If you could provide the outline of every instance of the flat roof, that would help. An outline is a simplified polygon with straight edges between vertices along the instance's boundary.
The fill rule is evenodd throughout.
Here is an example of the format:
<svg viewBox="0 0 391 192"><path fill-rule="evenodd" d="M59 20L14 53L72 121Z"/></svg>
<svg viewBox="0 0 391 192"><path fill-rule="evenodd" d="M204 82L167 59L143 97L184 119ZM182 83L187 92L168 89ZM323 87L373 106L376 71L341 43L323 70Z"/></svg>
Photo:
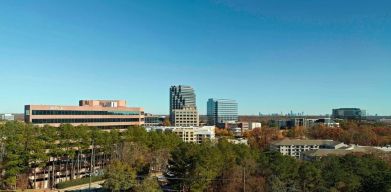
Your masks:
<svg viewBox="0 0 391 192"><path fill-rule="evenodd" d="M113 107L95 106L91 106L87 105L81 106L71 106L53 105L34 105L28 104L30 105L25 105L25 107L30 107L30 109L39 110L92 110L90 111L97 110L113 110L117 111L124 110L144 110L144 108L140 107L121 107L123 106L117 107Z"/></svg>
<svg viewBox="0 0 391 192"><path fill-rule="evenodd" d="M284 139L282 140L273 142L272 144L277 145L325 145L334 146L342 143L342 142L330 140L310 140L292 139Z"/></svg>
<svg viewBox="0 0 391 192"><path fill-rule="evenodd" d="M382 152L381 150L371 147L355 147L352 149L324 149L312 150L303 152L303 154L307 156L320 157L331 155L342 156L352 153L368 153L366 154L377 152Z"/></svg>

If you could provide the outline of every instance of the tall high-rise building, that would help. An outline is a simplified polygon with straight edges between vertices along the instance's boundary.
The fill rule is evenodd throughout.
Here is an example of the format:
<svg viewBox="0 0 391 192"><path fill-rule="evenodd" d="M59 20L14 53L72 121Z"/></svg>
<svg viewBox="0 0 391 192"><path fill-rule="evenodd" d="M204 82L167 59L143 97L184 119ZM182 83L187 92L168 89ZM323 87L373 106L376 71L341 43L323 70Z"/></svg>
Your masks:
<svg viewBox="0 0 391 192"><path fill-rule="evenodd" d="M196 96L193 88L189 86L181 85L177 86L171 86L170 91L170 113L175 109L182 109L185 107L192 107L196 108Z"/></svg>
<svg viewBox="0 0 391 192"><path fill-rule="evenodd" d="M181 85L176 86L170 86L170 120L172 125L177 126L199 126L199 119L196 104L196 96L193 88L189 86Z"/></svg>
<svg viewBox="0 0 391 192"><path fill-rule="evenodd" d="M208 124L210 125L214 125L218 123L224 123L230 121L238 121L238 104L235 100L223 99L209 99L207 103L207 108Z"/></svg>

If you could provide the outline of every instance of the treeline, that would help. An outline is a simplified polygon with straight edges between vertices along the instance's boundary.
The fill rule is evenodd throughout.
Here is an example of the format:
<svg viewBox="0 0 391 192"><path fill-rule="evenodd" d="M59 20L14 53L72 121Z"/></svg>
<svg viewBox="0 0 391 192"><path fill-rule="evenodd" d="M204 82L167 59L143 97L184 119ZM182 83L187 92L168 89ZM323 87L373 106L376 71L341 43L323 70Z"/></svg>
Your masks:
<svg viewBox="0 0 391 192"><path fill-rule="evenodd" d="M248 138L251 145L256 145L261 148L268 148L268 144L273 141L286 137L294 139L330 139L343 142L347 144L356 144L364 146L382 146L391 145L391 126L386 124L365 122L363 121L356 121L353 120L349 121L340 121L340 127L328 127L325 125L320 124L313 127L295 127L285 130L281 130L264 126L260 129L256 129L244 133L244 137Z"/></svg>
<svg viewBox="0 0 391 192"><path fill-rule="evenodd" d="M175 189L180 189L184 191L225 191L229 192L240 191L389 191L391 188L391 169L386 163L371 156L359 156L351 155L343 157L327 157L315 162L301 162L295 159L272 152L261 152L243 145L233 145L223 141L215 145L209 143L205 143L200 145L182 144L173 151L171 160L169 162L169 169L166 175L172 178L171 183Z"/></svg>
<svg viewBox="0 0 391 192"><path fill-rule="evenodd" d="M82 173L91 168L90 162L92 157L95 164L105 165L109 158L118 156L117 150L120 137L119 132L115 131L109 132L104 132L97 129L81 126L62 125L57 128L48 126L42 127L38 127L20 122L14 121L0 125L0 171L2 174L0 175L1 187L4 189L29 188L34 187L27 179L30 174L37 176L37 170L44 171L39 174L50 174L48 180L50 187L54 187L59 177L56 173L63 170L65 178L79 178L83 177ZM95 147L95 155L91 157L91 153Z"/></svg>
<svg viewBox="0 0 391 192"><path fill-rule="evenodd" d="M270 141L262 136L276 137L276 133L271 130L258 131L251 134L251 140L253 144L249 146L232 144L223 139L218 142L206 142L202 144L184 143L174 134L170 133L147 132L141 127L131 127L122 133L114 130L109 132L82 126L63 125L59 128L47 127L39 128L27 124L15 122L10 122L4 125L0 125L1 151L0 167L2 188L9 189L22 188L21 176L27 174L34 174L31 170L36 167L49 167L54 166L49 157L63 158L66 163L62 168L67 174L72 175L77 179L77 169L82 163L91 159L77 160L81 157L86 158L85 154L104 154L96 157L90 155L94 160L103 162L100 167L104 170L105 188L112 191L159 191L163 189L189 191L222 191L226 192L241 191L279 191L283 192L294 191L391 191L391 166L374 156L359 154L355 154L342 157L326 157L314 162L304 162L270 151L263 147ZM154 175L165 175L166 181L162 178L158 181Z"/></svg>
<svg viewBox="0 0 391 192"><path fill-rule="evenodd" d="M0 189L35 188L36 182L28 181L28 176L40 174L44 175L49 174L48 182L50 188L55 187L61 177L61 181L81 178L96 170L95 167L102 169L108 169L112 162L127 159L132 162L133 168L138 167L147 163L151 170L160 171L165 169L167 160L171 149L180 143L180 139L175 134L169 133L147 133L142 127L133 127L124 132L120 132L116 130L106 131L90 127L82 126L74 126L67 124L56 127L47 126L43 127L39 127L21 122L13 121L5 124L0 124ZM139 143L141 139L145 145L140 145L134 146L133 143ZM135 169L138 171L150 172L147 171ZM40 173L35 172L40 169ZM61 172L60 176L57 172Z"/></svg>
<svg viewBox="0 0 391 192"><path fill-rule="evenodd" d="M167 185L163 187L170 190L191 191L221 191L225 192L244 191L250 192L255 191L333 191L391 191L391 166L374 156L361 154L355 154L342 157L327 157L315 162L305 162L267 150L260 150L259 145L248 146L231 144L224 139L214 142L207 142L200 144L177 142L171 144L164 142L160 144L160 148L153 147L150 140L153 135L160 135L155 132L147 133L143 129L135 128L128 132L128 138L134 138L123 151L124 157L112 163L107 172L106 187L110 189L130 191L159 191L158 182L150 176L154 169L152 165L156 157L161 160L160 169L167 179ZM251 135L274 135L271 129ZM259 139L259 143L263 144L265 140ZM159 153L163 150L168 153Z"/></svg>
<svg viewBox="0 0 391 192"><path fill-rule="evenodd" d="M391 144L391 128L389 125L383 124L369 123L357 121L342 121L339 128L330 128L320 125L313 127L308 130L308 137L316 139L331 139L340 141L344 142L348 144L357 144L367 146L382 146Z"/></svg>

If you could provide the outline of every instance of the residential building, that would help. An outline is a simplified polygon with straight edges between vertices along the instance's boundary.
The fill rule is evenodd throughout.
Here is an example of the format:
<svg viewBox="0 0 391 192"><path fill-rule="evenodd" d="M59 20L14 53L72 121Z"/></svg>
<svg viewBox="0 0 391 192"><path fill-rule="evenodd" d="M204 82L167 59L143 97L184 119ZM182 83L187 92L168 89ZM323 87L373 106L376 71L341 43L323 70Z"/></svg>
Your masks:
<svg viewBox="0 0 391 192"><path fill-rule="evenodd" d="M259 122L249 122L249 126L248 129L251 130L255 129L256 128L261 128L262 126L263 125Z"/></svg>
<svg viewBox="0 0 391 192"><path fill-rule="evenodd" d="M228 121L238 121L238 104L235 100L225 99L212 99L212 98L208 100L207 104L207 108L208 124L211 125L215 125L218 123L224 123Z"/></svg>
<svg viewBox="0 0 391 192"><path fill-rule="evenodd" d="M284 155L288 155L296 158L300 158L302 153L306 151L312 150L323 149L337 149L348 146L342 142L335 141L331 140L311 140L289 139L284 139L282 140L273 142L270 146L271 151L277 151Z"/></svg>
<svg viewBox="0 0 391 192"><path fill-rule="evenodd" d="M196 141L197 143L201 143L205 141L214 141L215 139L215 126L205 126L201 127L197 128L199 129L195 129L195 135Z"/></svg>
<svg viewBox="0 0 391 192"><path fill-rule="evenodd" d="M196 96L193 88L189 86L181 85L176 86L170 86L170 121L173 126L199 126L199 118L196 105Z"/></svg>
<svg viewBox="0 0 391 192"><path fill-rule="evenodd" d="M60 126L62 124L70 124L75 126L82 125L108 129L110 128L123 129L129 126L139 126L144 124L144 109L139 107L126 107L126 101L122 100L81 100L78 106L69 106L47 105L25 105L25 122L40 126L48 125L56 127Z"/></svg>
<svg viewBox="0 0 391 192"><path fill-rule="evenodd" d="M237 125L237 127L241 128L242 132L248 131L249 129L249 124L251 123L247 122L238 122Z"/></svg>
<svg viewBox="0 0 391 192"><path fill-rule="evenodd" d="M358 108L340 108L338 109L333 109L332 112L332 117L338 119L354 119L359 120L365 117L366 115L366 111Z"/></svg>
<svg viewBox="0 0 391 192"><path fill-rule="evenodd" d="M235 128L239 127L240 123L234 122L233 120L233 122L217 123L216 126L217 127L221 129L226 129Z"/></svg>
<svg viewBox="0 0 391 192"><path fill-rule="evenodd" d="M298 127L303 127L307 126L304 124L306 123L305 118L294 118L290 119L278 120L278 127L281 129L291 128Z"/></svg>
<svg viewBox="0 0 391 192"><path fill-rule="evenodd" d="M244 132L242 128L238 127L234 127L227 129L236 137L241 137L243 136L243 132Z"/></svg>
<svg viewBox="0 0 391 192"><path fill-rule="evenodd" d="M257 122L239 122L235 123L238 124L236 125L242 129L242 133L243 132L257 128L261 128L261 123Z"/></svg>
<svg viewBox="0 0 391 192"><path fill-rule="evenodd" d="M287 122L287 126L290 128L297 127L305 127L305 118L295 118L291 119L291 120Z"/></svg>
<svg viewBox="0 0 391 192"><path fill-rule="evenodd" d="M15 116L12 114L2 114L1 116L1 120L10 121L11 121L15 120Z"/></svg>
<svg viewBox="0 0 391 192"><path fill-rule="evenodd" d="M367 154L371 154L376 153L378 154L384 152L382 150L375 147L365 146L349 145L351 146L344 147L337 149L322 149L312 150L306 151L302 153L301 159L306 160L312 161L314 160L318 160L322 158L330 155L337 156L344 156L348 154L356 153Z"/></svg>
<svg viewBox="0 0 391 192"><path fill-rule="evenodd" d="M204 142L204 141L208 140L212 141L215 140L215 126L191 127L193 126L187 127L166 126L153 126L151 127L146 127L147 132L148 131L166 131L175 133L179 137L185 142L200 143Z"/></svg>
<svg viewBox="0 0 391 192"><path fill-rule="evenodd" d="M327 127L339 127L339 123L338 123L334 121L330 118L319 118L315 119L297 118L291 118L293 119L283 120L279 120L278 123L278 127L283 129L288 128L301 127L305 127L310 128L316 125L323 125Z"/></svg>
<svg viewBox="0 0 391 192"><path fill-rule="evenodd" d="M381 123L391 124L391 119L382 118L382 119L377 120Z"/></svg>
<svg viewBox="0 0 391 192"><path fill-rule="evenodd" d="M315 122L315 124L320 124L326 126L326 127L335 128L340 126L340 124L334 121L330 118L319 118L321 119L317 119Z"/></svg>
<svg viewBox="0 0 391 192"><path fill-rule="evenodd" d="M227 139L228 142L234 144L241 144L248 145L248 140L243 138L238 138L234 139Z"/></svg>

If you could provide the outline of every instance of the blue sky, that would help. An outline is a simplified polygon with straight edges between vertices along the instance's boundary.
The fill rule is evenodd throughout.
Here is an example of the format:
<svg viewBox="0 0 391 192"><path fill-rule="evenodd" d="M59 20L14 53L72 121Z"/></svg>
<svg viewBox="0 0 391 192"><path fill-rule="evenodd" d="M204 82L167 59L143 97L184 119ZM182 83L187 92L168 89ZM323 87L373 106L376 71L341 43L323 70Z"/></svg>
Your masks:
<svg viewBox="0 0 391 192"><path fill-rule="evenodd" d="M201 114L206 114L206 102L208 98L223 98L236 99L239 103L239 114L276 113L294 111L309 114L328 114L335 107L362 107L372 114L391 115L391 1L385 0L368 1L358 0L269 0L185 0L131 0L82 0L53 1L49 0L2 0L0 8L0 78L2 82L0 96L0 112L23 112L24 104L44 104L77 105L79 99L126 99L129 106L143 106L146 112L162 114L168 113L168 90L171 85L183 84L192 86L196 89L198 107Z"/></svg>

